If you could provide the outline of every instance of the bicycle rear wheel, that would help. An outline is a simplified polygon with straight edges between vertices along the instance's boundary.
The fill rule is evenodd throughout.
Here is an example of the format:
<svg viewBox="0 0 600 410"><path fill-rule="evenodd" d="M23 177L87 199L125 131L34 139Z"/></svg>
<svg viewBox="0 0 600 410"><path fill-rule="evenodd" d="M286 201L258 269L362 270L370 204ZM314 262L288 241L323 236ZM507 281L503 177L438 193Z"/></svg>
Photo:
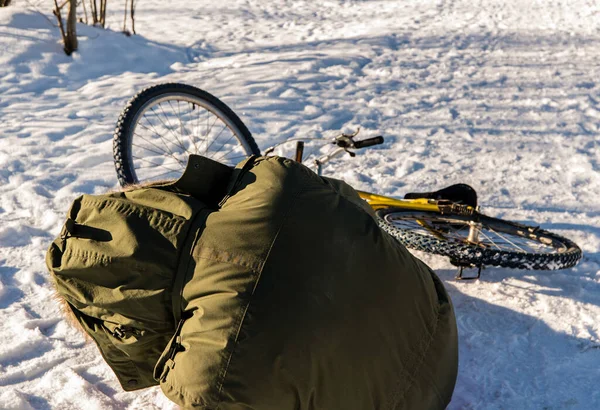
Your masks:
<svg viewBox="0 0 600 410"><path fill-rule="evenodd" d="M475 212L471 215L464 215L459 213L409 210L398 208L386 208L376 211L381 227L406 247L449 257L455 264L489 265L520 269L541 270L554 270L572 267L581 259L582 253L579 247L569 239L541 229L483 215Z"/></svg>
<svg viewBox="0 0 600 410"><path fill-rule="evenodd" d="M144 89L129 101L118 119L114 135L113 154L118 180L122 186L158 180L178 178L183 172L190 154L198 154L229 165L235 165L248 155L260 155L260 151L248 129L239 118L228 106L206 91L185 84L165 83Z"/></svg>

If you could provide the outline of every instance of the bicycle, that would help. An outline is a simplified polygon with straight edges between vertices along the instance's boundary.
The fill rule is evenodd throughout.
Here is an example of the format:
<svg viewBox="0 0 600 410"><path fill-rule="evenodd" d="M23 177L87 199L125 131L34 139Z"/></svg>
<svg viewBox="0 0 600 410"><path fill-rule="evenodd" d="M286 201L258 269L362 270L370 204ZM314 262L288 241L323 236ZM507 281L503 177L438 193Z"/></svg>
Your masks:
<svg viewBox="0 0 600 410"><path fill-rule="evenodd" d="M480 279L482 268L487 265L530 270L555 270L574 267L582 257L581 249L571 240L536 226L530 226L487 216L479 212L475 190L467 185L460 184L434 192L411 193L400 199L362 191L357 192L375 211L379 225L406 247L449 257L452 264L458 267L457 279ZM189 153L197 153L229 165L234 165L246 156L262 154L251 134L238 116L222 101L203 90L185 84L169 83L154 86L144 89L130 100L119 117L114 135L113 154L118 179L122 186L161 178L175 179L183 172ZM383 143L382 136L356 142L354 134L340 134L332 140L337 149L314 160L315 171L321 175L324 164L333 158L345 153L353 157L355 153L351 150L365 148ZM303 162L304 139L297 141L295 160ZM478 268L475 276L463 277L464 268ZM276 147L271 147L264 154L271 154Z"/></svg>

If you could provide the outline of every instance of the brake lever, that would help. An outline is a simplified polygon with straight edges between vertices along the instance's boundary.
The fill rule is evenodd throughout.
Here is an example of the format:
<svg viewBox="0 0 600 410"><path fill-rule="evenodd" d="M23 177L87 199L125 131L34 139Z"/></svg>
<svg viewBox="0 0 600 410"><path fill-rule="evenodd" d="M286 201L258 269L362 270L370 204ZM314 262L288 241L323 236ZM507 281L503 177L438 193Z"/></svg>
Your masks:
<svg viewBox="0 0 600 410"><path fill-rule="evenodd" d="M347 134L343 133L335 138L332 142L334 144L342 148L344 148L345 151L349 153L348 148L354 148L354 142L353 138L358 135L360 131L360 126L355 132L351 134ZM351 154L351 156L355 156L353 155Z"/></svg>

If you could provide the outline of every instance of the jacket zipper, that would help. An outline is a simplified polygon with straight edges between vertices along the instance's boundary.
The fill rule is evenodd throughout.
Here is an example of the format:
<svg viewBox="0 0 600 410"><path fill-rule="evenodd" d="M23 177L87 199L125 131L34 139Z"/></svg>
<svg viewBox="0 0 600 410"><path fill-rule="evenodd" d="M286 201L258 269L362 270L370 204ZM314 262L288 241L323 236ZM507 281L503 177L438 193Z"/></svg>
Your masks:
<svg viewBox="0 0 600 410"><path fill-rule="evenodd" d="M114 337L120 340L121 340L130 336L134 336L139 337L142 333L137 329L131 327L125 326L118 326L120 327L116 327L113 331L108 330Z"/></svg>

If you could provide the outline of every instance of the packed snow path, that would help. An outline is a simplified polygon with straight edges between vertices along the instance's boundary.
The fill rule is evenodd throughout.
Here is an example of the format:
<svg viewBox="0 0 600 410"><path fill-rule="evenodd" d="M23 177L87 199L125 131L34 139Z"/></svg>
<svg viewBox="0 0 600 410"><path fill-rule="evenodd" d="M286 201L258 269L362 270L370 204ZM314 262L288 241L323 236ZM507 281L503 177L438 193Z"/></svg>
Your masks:
<svg viewBox="0 0 600 410"><path fill-rule="evenodd" d="M358 156L333 163L325 171L359 188L398 196L412 190L431 190L461 181L475 186L486 214L537 224L574 239L586 253L577 268L549 273L488 268L478 282L454 282L454 270L446 259L419 253L445 282L455 305L460 335L460 371L451 409L600 409L597 381L600 376L600 127L600 2L588 0L535 0L288 1L170 2L168 8L156 0L139 1L136 24L139 36L127 38L118 32L122 23L120 9L108 20L113 32L79 25L80 52L69 58L63 54L47 3L37 4L45 17L20 0L0 13L0 409L175 409L156 388L125 394L95 348L63 320L54 301L44 263L45 250L58 231L70 202L81 193L102 193L117 186L110 152L113 126L127 99L146 85L173 80L193 84L220 97L242 117L263 149L292 136L329 136L361 126L363 138L383 134L387 143Z"/></svg>

